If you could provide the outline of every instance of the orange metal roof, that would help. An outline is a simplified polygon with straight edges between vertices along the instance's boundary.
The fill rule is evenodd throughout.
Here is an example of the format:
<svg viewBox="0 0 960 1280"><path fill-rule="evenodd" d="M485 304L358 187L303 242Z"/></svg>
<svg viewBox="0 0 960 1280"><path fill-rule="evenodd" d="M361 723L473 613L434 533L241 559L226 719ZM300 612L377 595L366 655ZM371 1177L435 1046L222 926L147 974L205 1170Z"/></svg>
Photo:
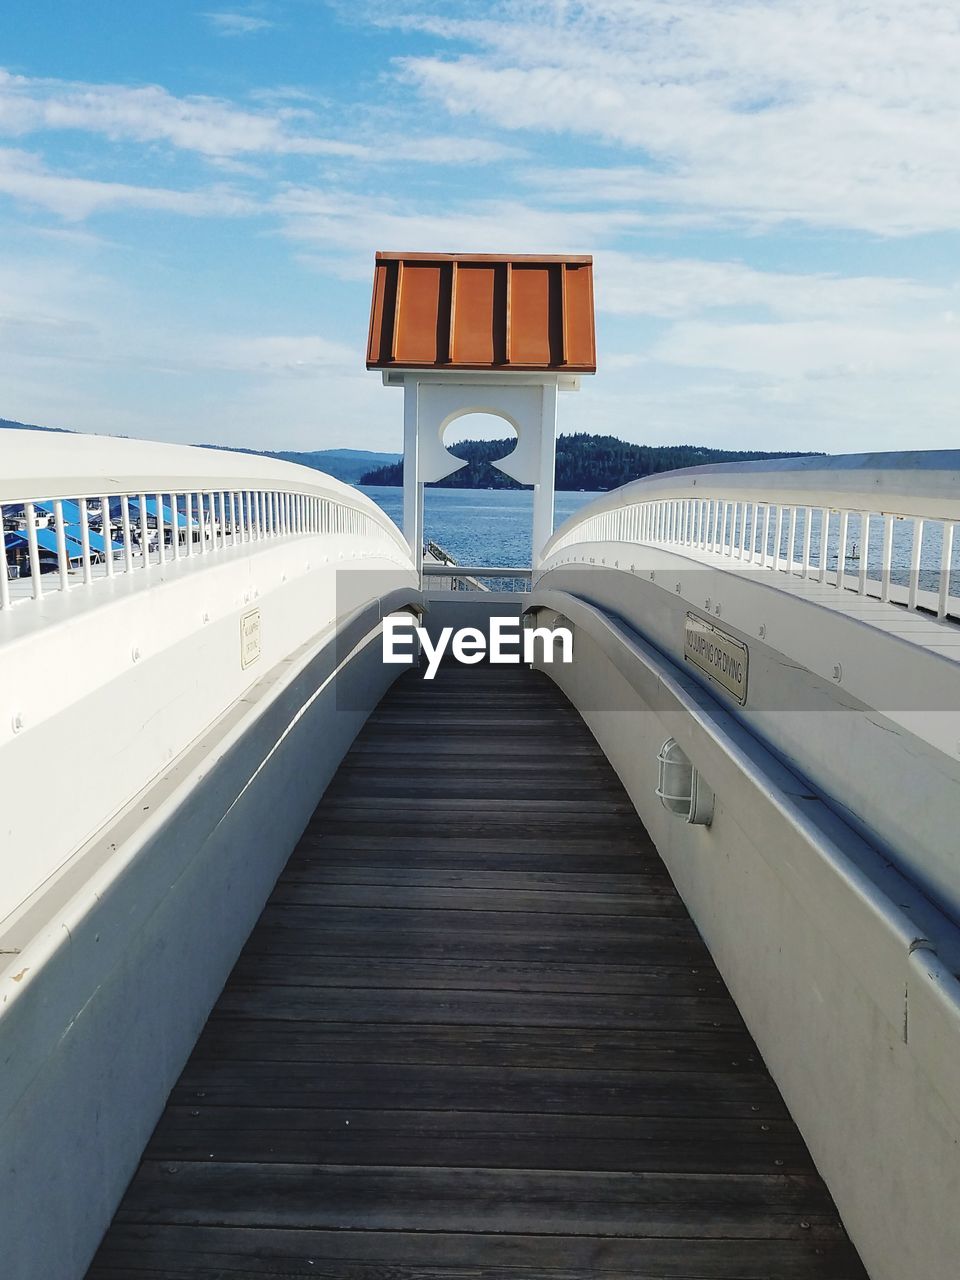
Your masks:
<svg viewBox="0 0 960 1280"><path fill-rule="evenodd" d="M409 254L377 252L367 354L367 369L403 368L540 371L596 373L592 256Z"/></svg>

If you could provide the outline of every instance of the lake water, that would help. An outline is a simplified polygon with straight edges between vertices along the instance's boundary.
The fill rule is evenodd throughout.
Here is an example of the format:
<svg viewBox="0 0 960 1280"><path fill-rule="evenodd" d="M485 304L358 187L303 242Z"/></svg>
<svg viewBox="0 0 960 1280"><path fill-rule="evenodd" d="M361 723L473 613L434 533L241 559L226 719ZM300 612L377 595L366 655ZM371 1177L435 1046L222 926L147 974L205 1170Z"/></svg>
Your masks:
<svg viewBox="0 0 960 1280"><path fill-rule="evenodd" d="M426 540L433 540L451 554L460 564L528 567L532 561L531 535L533 496L532 490L496 490L429 487L425 489L424 521ZM402 489L398 487L360 486L398 525L402 526ZM555 528L575 511L596 497L596 493L558 492L555 501Z"/></svg>

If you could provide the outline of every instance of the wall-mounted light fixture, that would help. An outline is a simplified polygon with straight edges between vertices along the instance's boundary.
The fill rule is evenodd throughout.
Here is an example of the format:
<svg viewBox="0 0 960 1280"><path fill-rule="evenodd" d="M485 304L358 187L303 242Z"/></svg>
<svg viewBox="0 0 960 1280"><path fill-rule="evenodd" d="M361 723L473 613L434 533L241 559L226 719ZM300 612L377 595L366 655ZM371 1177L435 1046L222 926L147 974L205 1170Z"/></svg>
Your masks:
<svg viewBox="0 0 960 1280"><path fill-rule="evenodd" d="M686 822L697 825L709 825L712 820L714 805L714 794L704 781L676 740L670 737L662 746L658 755L659 769L659 779L656 793L666 809L684 818Z"/></svg>

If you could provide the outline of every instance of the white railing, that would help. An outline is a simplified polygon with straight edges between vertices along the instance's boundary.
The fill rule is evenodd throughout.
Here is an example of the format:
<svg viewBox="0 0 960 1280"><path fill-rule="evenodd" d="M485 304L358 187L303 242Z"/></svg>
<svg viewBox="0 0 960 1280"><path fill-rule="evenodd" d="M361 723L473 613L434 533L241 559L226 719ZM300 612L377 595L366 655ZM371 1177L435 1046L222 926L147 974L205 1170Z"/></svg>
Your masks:
<svg viewBox="0 0 960 1280"><path fill-rule="evenodd" d="M410 554L396 526L364 495L322 473L255 455L112 438L9 430L0 432L0 503L5 553L0 559L0 609L7 610L55 591L88 590L101 580L123 575L146 574L190 557L214 557L278 540L321 534L354 536L379 543L405 562Z"/></svg>
<svg viewBox="0 0 960 1280"><path fill-rule="evenodd" d="M5 847L21 850L0 876L0 926L20 910L120 810L257 686L287 679L306 655L335 650L342 626L350 636L354 616L399 594L417 592L417 574L408 545L390 519L364 494L320 472L259 456L101 437L51 435L0 430L0 506L17 516L19 541L26 549L26 578L9 577L3 564L4 606L0 613L0 769ZM99 519L117 529L117 546L95 564ZM95 752L85 750L93 723L104 727L102 746ZM49 778L56 778L57 805L43 803ZM70 547L70 517L76 514L79 553ZM49 506L53 524L37 528L39 512Z"/></svg>
<svg viewBox="0 0 960 1280"><path fill-rule="evenodd" d="M808 458L693 468L636 481L589 505L566 522L544 549L543 568L577 544L609 542L672 548L697 560L767 570L936 614L940 619L960 618L960 566L954 567L955 529L960 520L960 450L920 453Z"/></svg>

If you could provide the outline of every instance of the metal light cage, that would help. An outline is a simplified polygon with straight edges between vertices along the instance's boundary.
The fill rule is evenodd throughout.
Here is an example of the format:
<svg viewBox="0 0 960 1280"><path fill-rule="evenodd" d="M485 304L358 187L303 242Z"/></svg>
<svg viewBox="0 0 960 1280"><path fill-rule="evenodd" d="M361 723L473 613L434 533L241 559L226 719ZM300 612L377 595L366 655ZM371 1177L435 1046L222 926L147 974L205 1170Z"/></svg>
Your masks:
<svg viewBox="0 0 960 1280"><path fill-rule="evenodd" d="M667 810L680 816L688 823L695 825L709 825L713 817L714 795L675 739L670 737L663 744L658 755L659 772L656 793Z"/></svg>

